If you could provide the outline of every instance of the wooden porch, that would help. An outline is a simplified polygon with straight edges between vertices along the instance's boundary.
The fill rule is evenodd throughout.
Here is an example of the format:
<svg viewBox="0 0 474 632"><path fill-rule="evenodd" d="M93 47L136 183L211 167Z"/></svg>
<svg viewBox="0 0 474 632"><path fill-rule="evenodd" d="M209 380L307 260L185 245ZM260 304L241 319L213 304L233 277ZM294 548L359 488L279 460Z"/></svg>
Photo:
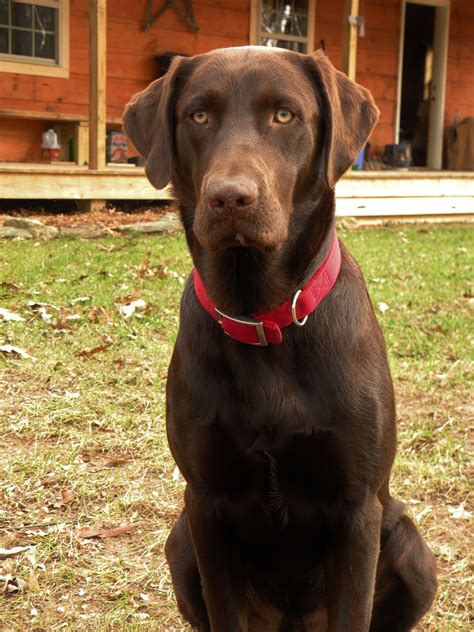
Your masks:
<svg viewBox="0 0 474 632"><path fill-rule="evenodd" d="M350 172L341 179L336 188L338 203L337 210L340 217L373 218L431 218L459 220L474 218L474 178L472 172L455 172L414 170L410 171L372 171ZM5 199L54 199L95 200L171 200L172 195L169 187L158 191L152 187L145 175L143 168L132 166L107 166L92 170L86 166L53 164L0 163L0 191Z"/></svg>

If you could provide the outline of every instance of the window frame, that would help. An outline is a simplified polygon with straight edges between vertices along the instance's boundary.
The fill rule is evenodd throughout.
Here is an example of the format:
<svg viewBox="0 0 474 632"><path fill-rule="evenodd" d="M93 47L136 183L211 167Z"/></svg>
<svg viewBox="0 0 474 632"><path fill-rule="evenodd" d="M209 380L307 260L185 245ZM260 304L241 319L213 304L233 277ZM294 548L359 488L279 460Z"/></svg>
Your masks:
<svg viewBox="0 0 474 632"><path fill-rule="evenodd" d="M14 0L19 3L54 8L58 10L57 57L57 61L32 57L4 53L0 53L0 72L7 72L32 75L65 78L69 78L69 56L70 40L69 36L70 24L70 4L69 0L60 0L56 2L53 0Z"/></svg>
<svg viewBox="0 0 474 632"><path fill-rule="evenodd" d="M314 52L315 23L316 9L316 0L308 0L308 32L306 37L289 35L281 33L272 33L270 38L270 34L261 30L262 0L251 0L250 15L250 32L249 43L252 45L262 45L261 42L264 37L277 40L306 43L306 55Z"/></svg>

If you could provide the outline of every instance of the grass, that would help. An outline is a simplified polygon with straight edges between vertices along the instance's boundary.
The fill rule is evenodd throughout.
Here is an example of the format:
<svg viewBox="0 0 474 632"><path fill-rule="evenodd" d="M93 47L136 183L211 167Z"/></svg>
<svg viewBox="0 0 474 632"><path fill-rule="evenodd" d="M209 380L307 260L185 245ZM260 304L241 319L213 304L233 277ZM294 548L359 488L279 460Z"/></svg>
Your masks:
<svg viewBox="0 0 474 632"><path fill-rule="evenodd" d="M0 573L25 580L25 590L0 596L0 630L158 630L162 632L187 632L177 613L161 549L181 505L183 485L168 451L164 429L164 388L168 363L176 333L180 293L191 264L182 237L152 237L133 240L57 241L34 244L21 242L0 244L0 305L22 316L25 321L0 323L0 343L22 347L32 359L0 354L0 433L0 547L29 546L28 550L0 562ZM393 491L408 503L409 510L438 558L440 589L435 605L418 630L429 631L467 631L472 629L468 600L470 581L469 504L467 434L473 408L469 398L472 341L472 229L460 226L450 227L341 231L344 240L363 267L371 295L385 332L398 398L400 448L393 478ZM133 524L132 530L117 537L83 538L79 529L95 526L108 529ZM133 299L144 299L147 308L126 319L120 309Z"/></svg>

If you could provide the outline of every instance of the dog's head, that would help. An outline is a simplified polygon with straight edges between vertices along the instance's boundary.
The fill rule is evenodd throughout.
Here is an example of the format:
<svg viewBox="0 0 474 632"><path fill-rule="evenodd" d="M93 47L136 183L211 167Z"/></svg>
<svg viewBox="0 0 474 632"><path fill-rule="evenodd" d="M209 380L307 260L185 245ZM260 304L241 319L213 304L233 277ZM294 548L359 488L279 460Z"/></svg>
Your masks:
<svg viewBox="0 0 474 632"><path fill-rule="evenodd" d="M261 250L275 250L286 240L293 210L299 203L304 203L317 187L333 188L340 177L351 165L368 138L378 117L378 111L369 92L336 70L322 52L304 55L284 50L259 47L245 47L218 50L191 58L176 58L165 76L134 97L125 110L124 127L131 140L146 159L146 173L154 186L161 188L172 180L179 199L185 207L193 209L188 226L204 249L213 250L239 245L256 247Z"/></svg>

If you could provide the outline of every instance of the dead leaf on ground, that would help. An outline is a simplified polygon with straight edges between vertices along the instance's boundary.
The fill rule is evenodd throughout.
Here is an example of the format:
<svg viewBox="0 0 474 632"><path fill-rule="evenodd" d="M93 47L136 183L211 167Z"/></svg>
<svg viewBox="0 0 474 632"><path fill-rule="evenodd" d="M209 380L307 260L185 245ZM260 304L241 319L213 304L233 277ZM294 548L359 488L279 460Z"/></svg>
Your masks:
<svg viewBox="0 0 474 632"><path fill-rule="evenodd" d="M134 459L130 456L111 456L113 457L108 457L105 461L105 465L109 467L116 467L120 466L125 465L131 462Z"/></svg>
<svg viewBox="0 0 474 632"><path fill-rule="evenodd" d="M53 329L60 331L72 330L71 326L64 317L58 317L52 325Z"/></svg>
<svg viewBox="0 0 474 632"><path fill-rule="evenodd" d="M90 322L97 323L101 321L112 322L113 319L110 313L103 307L93 307L89 312L87 317Z"/></svg>
<svg viewBox="0 0 474 632"><path fill-rule="evenodd" d="M29 550L29 546L19 546L8 549L4 548L0 548L0 560L3 560L8 558L13 557L25 551Z"/></svg>
<svg viewBox="0 0 474 632"><path fill-rule="evenodd" d="M42 308L48 308L52 309L58 312L60 308L52 304L47 303L43 302L33 301L28 301L27 305L34 311L38 311Z"/></svg>
<svg viewBox="0 0 474 632"><path fill-rule="evenodd" d="M91 424L91 430L95 431L96 432L109 433L113 433L116 431L98 422L94 421Z"/></svg>
<svg viewBox="0 0 474 632"><path fill-rule="evenodd" d="M113 342L108 342L97 346L90 349L86 349L75 353L74 355L78 357L90 358L96 354L105 351L113 345Z"/></svg>
<svg viewBox="0 0 474 632"><path fill-rule="evenodd" d="M61 490L61 495L57 501L54 505L56 507L60 507L70 503L73 499L73 494L72 490L68 489L64 489L66 490Z"/></svg>
<svg viewBox="0 0 474 632"><path fill-rule="evenodd" d="M125 525L119 527L108 529L103 529L101 524L97 524L90 527L83 527L79 529L77 533L81 537L85 539L94 538L107 538L118 537L129 533L133 530L134 526L133 524Z"/></svg>
<svg viewBox="0 0 474 632"><path fill-rule="evenodd" d="M25 350L19 347L6 344L8 345L0 345L0 353L16 356L18 356L23 359L33 359L33 356L29 355Z"/></svg>
<svg viewBox="0 0 474 632"><path fill-rule="evenodd" d="M125 242L121 244L116 244L108 246L109 245L99 245L98 247L99 249L109 253L122 250L124 248L128 245L127 242Z"/></svg>
<svg viewBox="0 0 474 632"><path fill-rule="evenodd" d="M0 318L4 320L5 321L14 321L18 322L25 321L25 318L24 318L18 314L12 312L5 308L0 307Z"/></svg>
<svg viewBox="0 0 474 632"><path fill-rule="evenodd" d="M136 314L136 312L141 312L145 311L147 307L147 303L142 299L137 299L120 307L120 311L125 318L127 319Z"/></svg>
<svg viewBox="0 0 474 632"><path fill-rule="evenodd" d="M2 281L0 284L0 288L1 287L5 289L16 291L21 291L22 287L18 284L15 282L6 281Z"/></svg>
<svg viewBox="0 0 474 632"><path fill-rule="evenodd" d="M464 508L464 503L459 504L461 505L455 506L448 506L448 511L451 518L458 520L470 520L472 517L472 512L468 511Z"/></svg>
<svg viewBox="0 0 474 632"><path fill-rule="evenodd" d="M5 575L0 575L0 594L6 594L18 592L22 591L26 588L27 584L24 580L18 577L12 575L9 573Z"/></svg>

